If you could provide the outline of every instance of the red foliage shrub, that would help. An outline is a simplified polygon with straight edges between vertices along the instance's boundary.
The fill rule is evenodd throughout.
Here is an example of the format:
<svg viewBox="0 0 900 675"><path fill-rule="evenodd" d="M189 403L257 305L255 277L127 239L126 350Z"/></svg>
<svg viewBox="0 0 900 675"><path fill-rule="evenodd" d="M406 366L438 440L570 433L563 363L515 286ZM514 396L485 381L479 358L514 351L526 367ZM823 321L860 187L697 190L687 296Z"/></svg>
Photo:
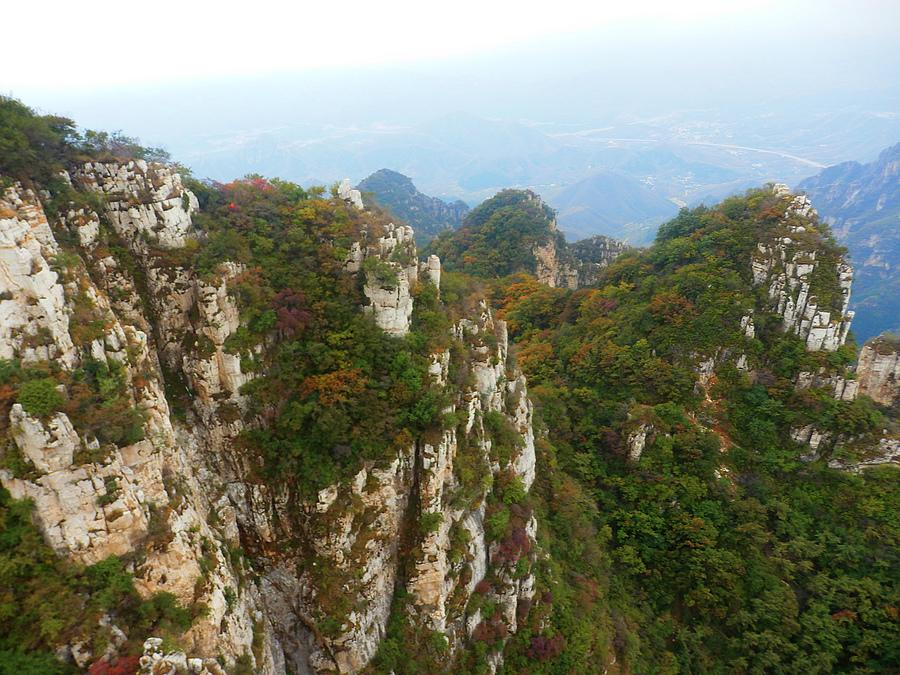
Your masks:
<svg viewBox="0 0 900 675"><path fill-rule="evenodd" d="M274 307L278 316L276 326L284 338L290 338L299 333L309 325L313 316L308 306L305 295L301 292L296 292L290 289L283 289L277 293L274 299Z"/></svg>
<svg viewBox="0 0 900 675"><path fill-rule="evenodd" d="M508 634L508 629L506 625L499 616L496 615L489 620L482 621L478 625L473 633L473 639L477 641L489 643L504 639Z"/></svg>
<svg viewBox="0 0 900 675"><path fill-rule="evenodd" d="M532 601L528 598L520 598L517 605L516 610L517 622L523 622L527 618L532 606Z"/></svg>
<svg viewBox="0 0 900 675"><path fill-rule="evenodd" d="M109 661L102 659L92 664L88 669L89 675L135 675L140 669L139 656L118 656Z"/></svg>
<svg viewBox="0 0 900 675"><path fill-rule="evenodd" d="M520 526L516 526L511 529L509 536L501 542L495 554L495 559L501 562L514 563L523 555L528 553L531 549L531 542L524 527Z"/></svg>
<svg viewBox="0 0 900 675"><path fill-rule="evenodd" d="M488 593L492 590L491 584L485 579L483 579L477 583L474 588L474 592L479 594L484 595Z"/></svg>
<svg viewBox="0 0 900 675"><path fill-rule="evenodd" d="M542 661L554 658L560 654L564 648L565 642L564 638L560 635L549 637L542 635L537 635L532 638L527 654L530 658Z"/></svg>

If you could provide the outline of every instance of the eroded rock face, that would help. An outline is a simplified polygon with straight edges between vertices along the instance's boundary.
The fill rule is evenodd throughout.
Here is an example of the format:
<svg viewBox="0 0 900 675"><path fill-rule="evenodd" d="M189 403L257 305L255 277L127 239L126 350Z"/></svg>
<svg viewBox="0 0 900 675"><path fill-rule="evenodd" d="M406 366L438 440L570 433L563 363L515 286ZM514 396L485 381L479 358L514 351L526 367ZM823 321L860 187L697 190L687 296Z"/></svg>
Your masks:
<svg viewBox="0 0 900 675"><path fill-rule="evenodd" d="M574 289L578 287L578 271L570 264L561 260L556 238L552 236L545 244L535 246L532 251L536 261L536 278L542 283L551 287L558 287Z"/></svg>
<svg viewBox="0 0 900 675"><path fill-rule="evenodd" d="M339 184L338 191L338 196L346 201L359 210L365 209L360 190L353 188L350 179L345 179Z"/></svg>
<svg viewBox="0 0 900 675"><path fill-rule="evenodd" d="M568 245L561 236L557 236L556 220L552 220L550 224L551 235L544 244L535 246L532 251L536 261L535 275L540 282L552 287L575 289L593 284L597 281L600 271L628 248L624 243L602 235L592 237Z"/></svg>
<svg viewBox="0 0 900 675"><path fill-rule="evenodd" d="M50 265L60 251L37 196L17 183L5 189L0 200L0 358L19 358L25 362L56 360L68 367L74 366L76 356L69 330L69 317L66 307L65 293L58 274Z"/></svg>
<svg viewBox="0 0 900 675"><path fill-rule="evenodd" d="M491 579L489 591L509 632L516 631L519 604L533 595L533 576L512 573L518 558L534 559L536 522L529 512L517 513L511 540L493 540L484 532L488 497L495 483L515 479L527 490L536 476L532 410L524 377L508 365L505 323L494 320L486 304L453 330L463 349L474 386L461 392L449 410L465 411L465 423L398 449L391 460L364 464L352 479L326 487L314 500L303 500L285 487L261 484L232 442L243 427L246 402L239 390L252 379L226 344L242 322L228 286L245 273L240 265L225 263L210 278L199 278L191 269L158 263L158 251L184 246L194 234L190 216L197 204L175 173L157 164L88 163L72 175L72 186L101 195L104 207L97 212L74 206L53 224L73 235L81 257L59 273L50 267L61 249L37 197L19 186L6 190L0 205L0 317L0 358L54 362L70 373L90 359L122 367L128 401L144 413L143 440L126 445L101 444L60 411L39 419L15 404L10 415L10 439L30 469L23 476L0 470L0 482L16 497L35 501L35 518L48 541L59 554L84 564L140 552L134 570L136 589L146 597L161 590L173 593L185 606L197 601L208 607L182 639L184 652L163 653L157 639L148 639L141 665L145 672L222 672L212 658L222 655L226 671L245 654L257 673L360 672L373 657L385 633L402 564L417 570L408 581L410 619L446 634L453 652L479 627L481 617L464 611L478 581ZM351 248L345 270L366 275L364 287L375 322L394 336L408 332L418 275L440 287L440 262L435 255L418 264L411 228L391 226L378 239L363 240ZM86 298L103 334L74 340L74 292ZM440 515L440 525L424 535L413 561L400 545L421 514ZM500 454L485 426L485 415L496 415L518 440ZM484 483L464 486L458 474L460 453L484 466ZM105 226L118 235L133 257L125 265L100 246ZM429 375L440 385L449 383L450 350L434 353ZM175 416L164 393L165 384L185 387L191 407ZM91 654L82 643L66 647L86 665L105 655ZM128 271L138 265L141 283ZM337 626L324 619L342 616Z"/></svg>
<svg viewBox="0 0 900 675"><path fill-rule="evenodd" d="M183 187L180 175L167 166L138 160L123 163L91 162L85 164L75 173L73 182L101 194L106 200L106 214L115 231L137 248L145 248L148 242L163 248L180 248L186 244L192 228L191 214L199 208L195 195Z"/></svg>
<svg viewBox="0 0 900 675"><path fill-rule="evenodd" d="M808 199L802 195L792 196L785 185L775 185L773 189L776 195L790 201L783 224L774 241L758 243L752 262L752 276L754 285L767 285L772 310L781 315L784 330L795 333L804 340L809 351L836 351L846 340L854 313L848 310L853 275L851 266L842 261L838 266L839 286L842 298L840 308L820 307L816 296L811 294L811 277L821 261L817 260L816 239L811 237L805 225L791 225L791 216L810 218L816 214Z"/></svg>
<svg viewBox="0 0 900 675"><path fill-rule="evenodd" d="M897 339L890 336L882 335L867 342L861 351L857 368L857 377L859 384L859 393L869 396L876 402L886 406L891 406L900 399L900 357Z"/></svg>
<svg viewBox="0 0 900 675"><path fill-rule="evenodd" d="M421 521L430 525L418 547L421 551L407 586L411 598L410 615L431 630L445 633L454 652L482 623L480 613L468 614L463 610L477 587L491 575L489 589L483 593L496 602L507 631L514 633L517 627L516 609L520 602L530 602L534 592L534 577L530 574L515 579L513 571L520 557L534 556L536 525L530 513L513 514L519 521L502 540L492 541L486 532L485 521L489 485L502 480L517 480L529 491L535 476L535 454L532 412L524 377L518 371L508 372L506 323L495 320L484 302L476 319L459 321L455 329L456 336L467 344L472 358L469 364L475 382L474 387L463 394L453 407L465 412L465 421L456 429L444 429L440 437L419 446L418 507ZM495 440L485 433L485 414L499 415L517 435L516 447L509 456L499 455ZM482 465L493 479L477 487L465 484L456 462ZM435 377L445 377L439 368L435 368ZM438 356L434 363L446 362L445 356ZM465 445L466 459L458 457Z"/></svg>
<svg viewBox="0 0 900 675"><path fill-rule="evenodd" d="M49 267L61 251L38 198L31 192L16 185L6 190L0 208L0 276L3 286L0 357L25 361L51 361L64 371L73 371L87 361L118 364L123 376L128 400L144 413L143 440L126 446L102 445L93 436L82 436L66 414L59 412L40 420L14 404L10 414L10 438L31 470L23 476L0 470L0 482L16 498L29 498L35 503L35 518L50 545L59 553L85 565L141 551L141 562L135 568L135 587L146 596L161 591L171 592L186 606L196 601L207 605L208 614L197 619L183 640L192 650L210 656L221 654L231 662L252 647L255 618L262 603L255 587L240 583L241 570L222 552L223 535L208 524L209 500L216 482L197 453L202 432L184 435L173 425L154 343L142 329L150 325L159 331L159 345L181 340L173 333L192 324L181 316L193 307L194 288L183 289L181 284L157 285L154 303L170 321L142 316L139 302L130 300L135 284L108 260L91 259L104 287L96 285L81 260L70 253L58 272ZM174 246L183 243L190 228L191 197L180 191L180 178L163 167L134 163L127 165L89 165L75 183L94 176L93 188L112 196L103 215L70 209L58 226L77 233L82 256L91 258L101 217L121 229L121 235L136 253L146 252L147 240L140 232L151 231L157 246ZM72 340L79 327L72 317L78 302L102 328L100 336ZM211 334L228 324L228 312L199 313ZM264 651L255 667L261 673L275 673L272 649ZM84 645L73 644L69 651L87 663L104 655L91 655ZM122 300L115 312L107 297L115 292ZM217 381L235 376L225 365Z"/></svg>
<svg viewBox="0 0 900 675"><path fill-rule="evenodd" d="M855 460L850 461L839 459L833 459L828 462L829 467L854 473L859 473L868 468L888 464L900 464L900 439L894 438L881 438L874 447Z"/></svg>
<svg viewBox="0 0 900 675"><path fill-rule="evenodd" d="M373 314L376 324L386 332L396 336L405 335L409 331L413 307L411 289L418 281L419 265L416 258L416 248L412 229L408 226L396 226L391 222L383 236L371 245L358 244L352 248L344 269L354 272L362 268L363 261L369 260L375 263L366 269L364 292L370 303L364 310ZM426 268L431 279L440 278L440 259L435 262L429 261Z"/></svg>

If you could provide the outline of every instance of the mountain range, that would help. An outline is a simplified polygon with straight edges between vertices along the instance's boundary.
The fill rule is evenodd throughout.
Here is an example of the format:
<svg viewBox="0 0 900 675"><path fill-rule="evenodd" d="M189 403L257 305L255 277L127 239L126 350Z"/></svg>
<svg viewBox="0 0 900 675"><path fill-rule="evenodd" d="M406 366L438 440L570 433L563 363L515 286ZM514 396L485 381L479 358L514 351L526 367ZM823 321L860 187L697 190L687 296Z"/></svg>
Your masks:
<svg viewBox="0 0 900 675"><path fill-rule="evenodd" d="M644 249L597 236L568 245L557 228L555 211L534 190L505 188L470 211L458 229L445 229L420 253L412 227L344 183L330 191L254 174L226 182L202 181L124 135L84 132L66 118L43 115L0 95L0 672L27 675L286 675L290 673L520 675L667 673L891 673L900 670L900 480L900 340L889 335L867 342L858 357L851 339L853 268L806 196L772 182L708 206L681 209ZM861 191L879 176L886 194L897 164L888 158L879 169L846 166L834 180L836 204L852 201L846 178Z"/></svg>
<svg viewBox="0 0 900 675"><path fill-rule="evenodd" d="M675 215L679 206L646 184L625 174L611 171L600 171L560 191L552 198L551 203L558 211L559 226L571 242L576 240L599 234L611 236L633 244L645 244L651 242L659 224Z"/></svg>

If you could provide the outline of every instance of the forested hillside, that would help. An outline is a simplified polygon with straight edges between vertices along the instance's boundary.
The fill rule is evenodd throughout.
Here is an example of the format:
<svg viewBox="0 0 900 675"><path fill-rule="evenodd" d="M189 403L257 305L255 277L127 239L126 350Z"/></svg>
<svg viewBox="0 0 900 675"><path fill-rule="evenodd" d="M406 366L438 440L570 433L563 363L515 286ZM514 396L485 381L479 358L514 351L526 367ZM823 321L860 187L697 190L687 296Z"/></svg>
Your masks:
<svg viewBox="0 0 900 675"><path fill-rule="evenodd" d="M199 181L128 137L82 132L69 120L38 115L14 100L0 101L0 673L438 673L880 673L900 670L900 423L897 416L898 342L890 335L868 344L859 359L851 330L853 269L808 200L771 184L709 208L685 210L661 228L654 244L638 251L602 238L567 246L555 228L555 214L534 193L507 189L470 212L460 230L440 235L421 257L411 227L331 191L253 175L225 184Z"/></svg>
<svg viewBox="0 0 900 675"><path fill-rule="evenodd" d="M898 667L897 558L900 495L895 467L873 468L854 475L828 467L880 453L879 441L885 430L897 437L896 411L880 408L867 398L835 397L855 355L851 342L830 351L809 349L809 335L788 333L764 280L751 276L751 260L788 230L807 239L791 247L819 254L810 289L840 312L837 263L840 254L825 225L791 211L791 200L765 188L728 200L716 208L686 211L665 226L649 250L623 255L610 267L596 288L568 292L545 288L524 277L497 281L494 293L510 331L545 429L543 492L551 547L564 562L561 571L579 591L570 610L586 624L605 626L606 635L585 628L566 644L582 652L579 668L587 668L590 640L612 639L618 661L634 672L888 672ZM821 430L826 439L813 451L797 431L804 426Z"/></svg>
<svg viewBox="0 0 900 675"><path fill-rule="evenodd" d="M414 228L417 244L423 246L442 231L459 227L469 208L462 200L447 202L424 194L417 189L410 178L400 173L387 169L381 169L360 182L359 189L379 205L387 209L397 217L403 220Z"/></svg>
<svg viewBox="0 0 900 675"><path fill-rule="evenodd" d="M483 202L466 217L460 230L442 232L429 246L427 250L436 253L448 269L483 278L504 276L519 272L535 275L539 281L550 286L574 288L594 283L600 271L628 247L621 242L599 234L569 245L557 228L556 213L532 191L508 189Z"/></svg>

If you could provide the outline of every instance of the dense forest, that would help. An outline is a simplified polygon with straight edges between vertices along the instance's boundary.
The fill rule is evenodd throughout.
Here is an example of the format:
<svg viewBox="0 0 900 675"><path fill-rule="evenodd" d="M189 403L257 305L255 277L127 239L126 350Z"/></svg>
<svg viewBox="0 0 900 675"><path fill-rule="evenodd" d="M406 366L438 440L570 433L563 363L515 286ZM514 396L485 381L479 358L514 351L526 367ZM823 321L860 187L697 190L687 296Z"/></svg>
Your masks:
<svg viewBox="0 0 900 675"><path fill-rule="evenodd" d="M463 368L439 385L428 373L434 353L464 351L452 327L484 298L509 330L511 360L525 373L534 407L538 470L530 492L511 474L492 475L474 462L459 469L462 488L489 486L485 505L487 535L520 578L533 573L535 592L511 635L500 620L487 576L463 611L482 618L464 647L452 655L443 636L414 625L399 582L387 630L366 672L551 673L879 673L900 670L900 493L896 466L873 467L857 473L829 467L830 460L854 461L879 437L898 433L897 411L864 397L835 399L828 378L849 378L858 348L851 340L834 351L809 351L801 338L784 330L765 288L754 284L750 263L762 243L774 243L787 222L819 256L811 284L821 307L840 308L838 267L843 252L823 222L789 212L789 201L768 187L682 213L661 227L653 245L621 254L590 287L572 290L547 287L534 278L533 247L546 242L554 214L531 193L508 189L469 213L460 231L438 235L429 247L446 265L439 289L423 275L410 288L416 304L407 335L387 336L364 311L363 279L343 271L354 241L388 233L388 216L377 209L357 211L330 191L252 175L226 184L199 181L182 169L184 183L200 203L192 221L200 235L178 250L147 245L155 270L193 269L199 279L215 279L224 262L240 266L228 289L240 311L240 325L224 345L253 379L242 387L248 408L219 403L220 422L253 417L233 443L256 482L284 487L298 503L358 474L361 465L385 460L410 443L466 424L450 405L473 377ZM75 672L52 656L58 645L105 614L131 628L115 672L136 673L142 638L158 634L172 643L207 609L161 593L144 598L134 587L135 560L115 557L84 567L54 554L31 517L29 504L0 489L0 673ZM12 404L45 421L60 411L105 442L122 448L143 438L144 414L129 402L118 367L87 359L79 368L65 371L52 363L0 362L2 469L17 477L31 471L7 435ZM91 198L72 189L58 173L89 160L166 159L125 136L79 131L69 119L37 115L16 101L0 98L0 189L18 182L47 192L43 201L51 226L74 203L91 206ZM113 257L141 283L140 263L112 229L103 225L94 258ZM497 462L519 442L503 414L486 412L483 422ZM165 392L172 414L191 421L192 389L178 373L166 372ZM95 274L63 228L57 228L62 250L54 262L61 275ZM389 262L368 257L361 268L392 289L409 252L397 249ZM440 523L440 515L420 513L416 532L406 532L400 549L415 549ZM814 456L791 436L793 428L817 428L829 439ZM81 344L92 341L90 303L82 302ZM533 513L537 523L537 553L520 533ZM202 356L215 350L201 335L184 348ZM338 633L341 621L320 621L317 631ZM796 386L800 373L817 373L813 387ZM496 348L496 336L485 334L476 349ZM235 548L234 566L253 568ZM96 632L94 650L103 653L105 634ZM336 584L330 602L348 602ZM252 672L249 655L233 672Z"/></svg>
<svg viewBox="0 0 900 675"><path fill-rule="evenodd" d="M541 287L525 276L496 280L492 294L508 321L546 430L541 488L549 548L561 563L551 570L560 591L554 618L567 645L546 672L587 671L600 641L611 639L620 658L635 672L887 672L898 667L898 496L896 468L884 466L855 476L828 468L826 455L813 462L801 461L806 451L790 439L789 429L800 420L842 433L848 441L829 450L836 455L853 453L853 440L897 426L890 410L879 410L870 400L836 401L827 389L797 390L792 384L800 371L839 372L855 358L852 343L833 353L807 352L800 338L784 333L750 282L748 261L755 246L784 215L784 204L768 190L755 190L713 208L685 211L661 229L651 248L620 257L597 288L569 292ZM699 383L695 368L700 356L731 353L705 384ZM756 337L741 334L741 317L755 307ZM646 444L637 458L627 442L636 429L646 434ZM816 222L822 253L836 249L825 225ZM750 358L753 376L734 366L738 352ZM525 669L526 658L508 663Z"/></svg>

